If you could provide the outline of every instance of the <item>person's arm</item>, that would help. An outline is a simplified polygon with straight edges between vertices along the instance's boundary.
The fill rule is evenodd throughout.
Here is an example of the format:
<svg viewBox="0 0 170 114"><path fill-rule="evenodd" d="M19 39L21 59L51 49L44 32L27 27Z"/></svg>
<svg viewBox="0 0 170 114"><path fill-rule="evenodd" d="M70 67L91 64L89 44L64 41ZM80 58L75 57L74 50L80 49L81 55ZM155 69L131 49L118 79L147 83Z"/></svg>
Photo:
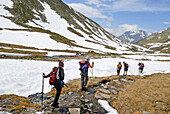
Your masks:
<svg viewBox="0 0 170 114"><path fill-rule="evenodd" d="M90 63L90 67L93 68L94 66L94 62L92 62L92 66Z"/></svg>
<svg viewBox="0 0 170 114"><path fill-rule="evenodd" d="M51 72L47 75L46 76L44 72L42 75L45 79L46 78L50 76Z"/></svg>

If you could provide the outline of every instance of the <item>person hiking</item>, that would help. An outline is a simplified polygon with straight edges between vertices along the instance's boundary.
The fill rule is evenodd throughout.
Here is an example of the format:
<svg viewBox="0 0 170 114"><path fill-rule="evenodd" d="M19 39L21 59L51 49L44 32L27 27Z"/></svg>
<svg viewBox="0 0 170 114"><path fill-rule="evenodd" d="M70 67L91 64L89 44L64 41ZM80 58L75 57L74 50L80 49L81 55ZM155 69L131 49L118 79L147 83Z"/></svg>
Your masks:
<svg viewBox="0 0 170 114"><path fill-rule="evenodd" d="M138 63L139 67L139 73L141 74L143 71L144 67L144 63L139 63L141 62Z"/></svg>
<svg viewBox="0 0 170 114"><path fill-rule="evenodd" d="M62 88L64 85L64 81L63 83L64 77L64 71L63 66L64 68L64 63L60 60L59 59L58 67L54 67L51 72L47 75L43 74L45 73L42 74L43 78L48 78L49 76L50 80L50 85L54 85L55 88L57 92L56 94L53 102L52 105L54 108L58 108L58 106L59 108L58 103L59 105L58 100L61 93Z"/></svg>
<svg viewBox="0 0 170 114"><path fill-rule="evenodd" d="M120 73L120 69L121 71L122 65L120 61L117 66L117 75L121 74Z"/></svg>
<svg viewBox="0 0 170 114"><path fill-rule="evenodd" d="M81 89L82 91L86 91L87 90L86 86L88 82L88 69L89 67L93 68L94 64L94 62L92 62L92 66L89 61L90 61L90 57L88 56L87 55L86 60L79 61L80 68L78 69L82 72L80 73L81 75Z"/></svg>
<svg viewBox="0 0 170 114"><path fill-rule="evenodd" d="M124 71L123 75L126 76L127 76L128 67L129 67L128 63L123 62L124 66Z"/></svg>

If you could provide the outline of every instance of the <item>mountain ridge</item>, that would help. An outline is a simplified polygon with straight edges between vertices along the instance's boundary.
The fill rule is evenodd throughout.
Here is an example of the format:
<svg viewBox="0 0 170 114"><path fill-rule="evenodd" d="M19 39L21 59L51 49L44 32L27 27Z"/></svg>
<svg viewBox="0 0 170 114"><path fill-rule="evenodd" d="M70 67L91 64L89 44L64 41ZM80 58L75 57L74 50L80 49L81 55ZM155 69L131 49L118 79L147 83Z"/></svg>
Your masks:
<svg viewBox="0 0 170 114"><path fill-rule="evenodd" d="M0 13L3 21L5 20L11 21L9 25L3 26L0 27L3 34L14 34L18 39L20 41L15 31L20 32L27 31L21 40L26 40L25 36L29 36L33 34L27 32L31 32L40 34L44 36L45 34L56 42L55 49L47 46L46 48L50 50L56 50L56 48L60 50L69 50L82 52L86 52L93 51L96 53L112 53L116 54L127 53L133 53L135 47L135 51L142 51L146 49L144 48L133 45L128 44L123 42L108 32L98 24L92 20L88 18L82 14L76 11L72 8L68 6L60 0L50 0L52 1L44 0L29 0L31 1L23 0L11 0L13 1L8 0L7 2L13 2L10 5L2 2L1 0L0 4L1 4L0 8L3 9ZM17 42L7 41L5 39L9 39L10 36L5 35L4 39L1 43L5 43L19 45L30 46L36 48L45 49L45 47L45 46L38 47L37 44L33 43L30 45L25 45L25 42L21 43ZM16 24L14 28L10 26L15 23ZM7 15L3 13L8 11ZM33 39L33 35L29 40ZM33 42L32 40L28 42ZM57 45L61 45L60 47ZM39 40L41 39L36 39ZM43 42L46 43L48 42Z"/></svg>
<svg viewBox="0 0 170 114"><path fill-rule="evenodd" d="M119 36L118 37L123 40L127 42L132 43L134 44L140 40L141 40L147 37L153 33L148 33L143 30L139 30L137 31L127 31L121 35Z"/></svg>
<svg viewBox="0 0 170 114"><path fill-rule="evenodd" d="M141 45L151 50L163 53L170 53L170 27L166 29L159 32L155 33L144 39L137 42L136 44Z"/></svg>

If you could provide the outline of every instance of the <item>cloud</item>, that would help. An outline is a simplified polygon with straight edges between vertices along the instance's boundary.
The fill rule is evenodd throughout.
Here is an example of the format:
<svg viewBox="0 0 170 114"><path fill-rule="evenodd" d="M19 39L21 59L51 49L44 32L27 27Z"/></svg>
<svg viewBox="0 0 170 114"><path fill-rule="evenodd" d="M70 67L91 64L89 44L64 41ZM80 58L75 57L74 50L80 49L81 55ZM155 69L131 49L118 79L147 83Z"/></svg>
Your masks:
<svg viewBox="0 0 170 114"><path fill-rule="evenodd" d="M92 5L96 5L96 7L102 7L100 6L105 7L110 7L110 5L102 3L101 0L87 0L86 4ZM105 1L104 0L104 2L105 2Z"/></svg>
<svg viewBox="0 0 170 114"><path fill-rule="evenodd" d="M163 22L163 24L170 24L170 22Z"/></svg>
<svg viewBox="0 0 170 114"><path fill-rule="evenodd" d="M106 10L109 10L113 12L126 11L134 12L145 11L170 11L170 6L169 8L170 1L168 0L161 0L157 1L151 0L112 0L114 1L110 1L110 6L112 6L108 9Z"/></svg>
<svg viewBox="0 0 170 114"><path fill-rule="evenodd" d="M99 10L85 5L80 3L74 3L70 4L67 4L77 11L83 14L84 15L86 15L88 17L101 18L107 18L107 16L103 15Z"/></svg>
<svg viewBox="0 0 170 114"><path fill-rule="evenodd" d="M114 29L109 28L105 28L105 30L106 30L112 34L116 36L119 36L123 34L124 32L129 31L138 31L140 29L141 31L142 28L139 28L137 24L132 25L126 24L122 24L124 25L119 25L118 28Z"/></svg>

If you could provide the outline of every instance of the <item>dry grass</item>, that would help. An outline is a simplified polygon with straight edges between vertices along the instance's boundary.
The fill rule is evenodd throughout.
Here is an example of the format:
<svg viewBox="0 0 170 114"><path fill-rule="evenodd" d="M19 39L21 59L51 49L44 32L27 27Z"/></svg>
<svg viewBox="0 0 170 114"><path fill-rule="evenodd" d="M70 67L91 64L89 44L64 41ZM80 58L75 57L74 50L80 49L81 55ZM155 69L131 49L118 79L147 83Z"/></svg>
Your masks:
<svg viewBox="0 0 170 114"><path fill-rule="evenodd" d="M136 111L146 111L151 113L152 114L166 114L170 113L170 74L154 74L150 76L145 78L146 79L139 79L130 85L126 87L125 86L126 92L120 92L117 101L115 101L111 103L113 107L114 107L118 110L120 114L131 114Z"/></svg>
<svg viewBox="0 0 170 114"><path fill-rule="evenodd" d="M16 110L18 110L22 109L23 106L28 107L32 106L31 105L31 103L29 99L25 97L19 96L12 94L8 94L10 95L2 95L0 96L0 100L5 100L6 99L8 103L15 103L12 105L13 104L9 105L6 105L7 108L12 108Z"/></svg>

